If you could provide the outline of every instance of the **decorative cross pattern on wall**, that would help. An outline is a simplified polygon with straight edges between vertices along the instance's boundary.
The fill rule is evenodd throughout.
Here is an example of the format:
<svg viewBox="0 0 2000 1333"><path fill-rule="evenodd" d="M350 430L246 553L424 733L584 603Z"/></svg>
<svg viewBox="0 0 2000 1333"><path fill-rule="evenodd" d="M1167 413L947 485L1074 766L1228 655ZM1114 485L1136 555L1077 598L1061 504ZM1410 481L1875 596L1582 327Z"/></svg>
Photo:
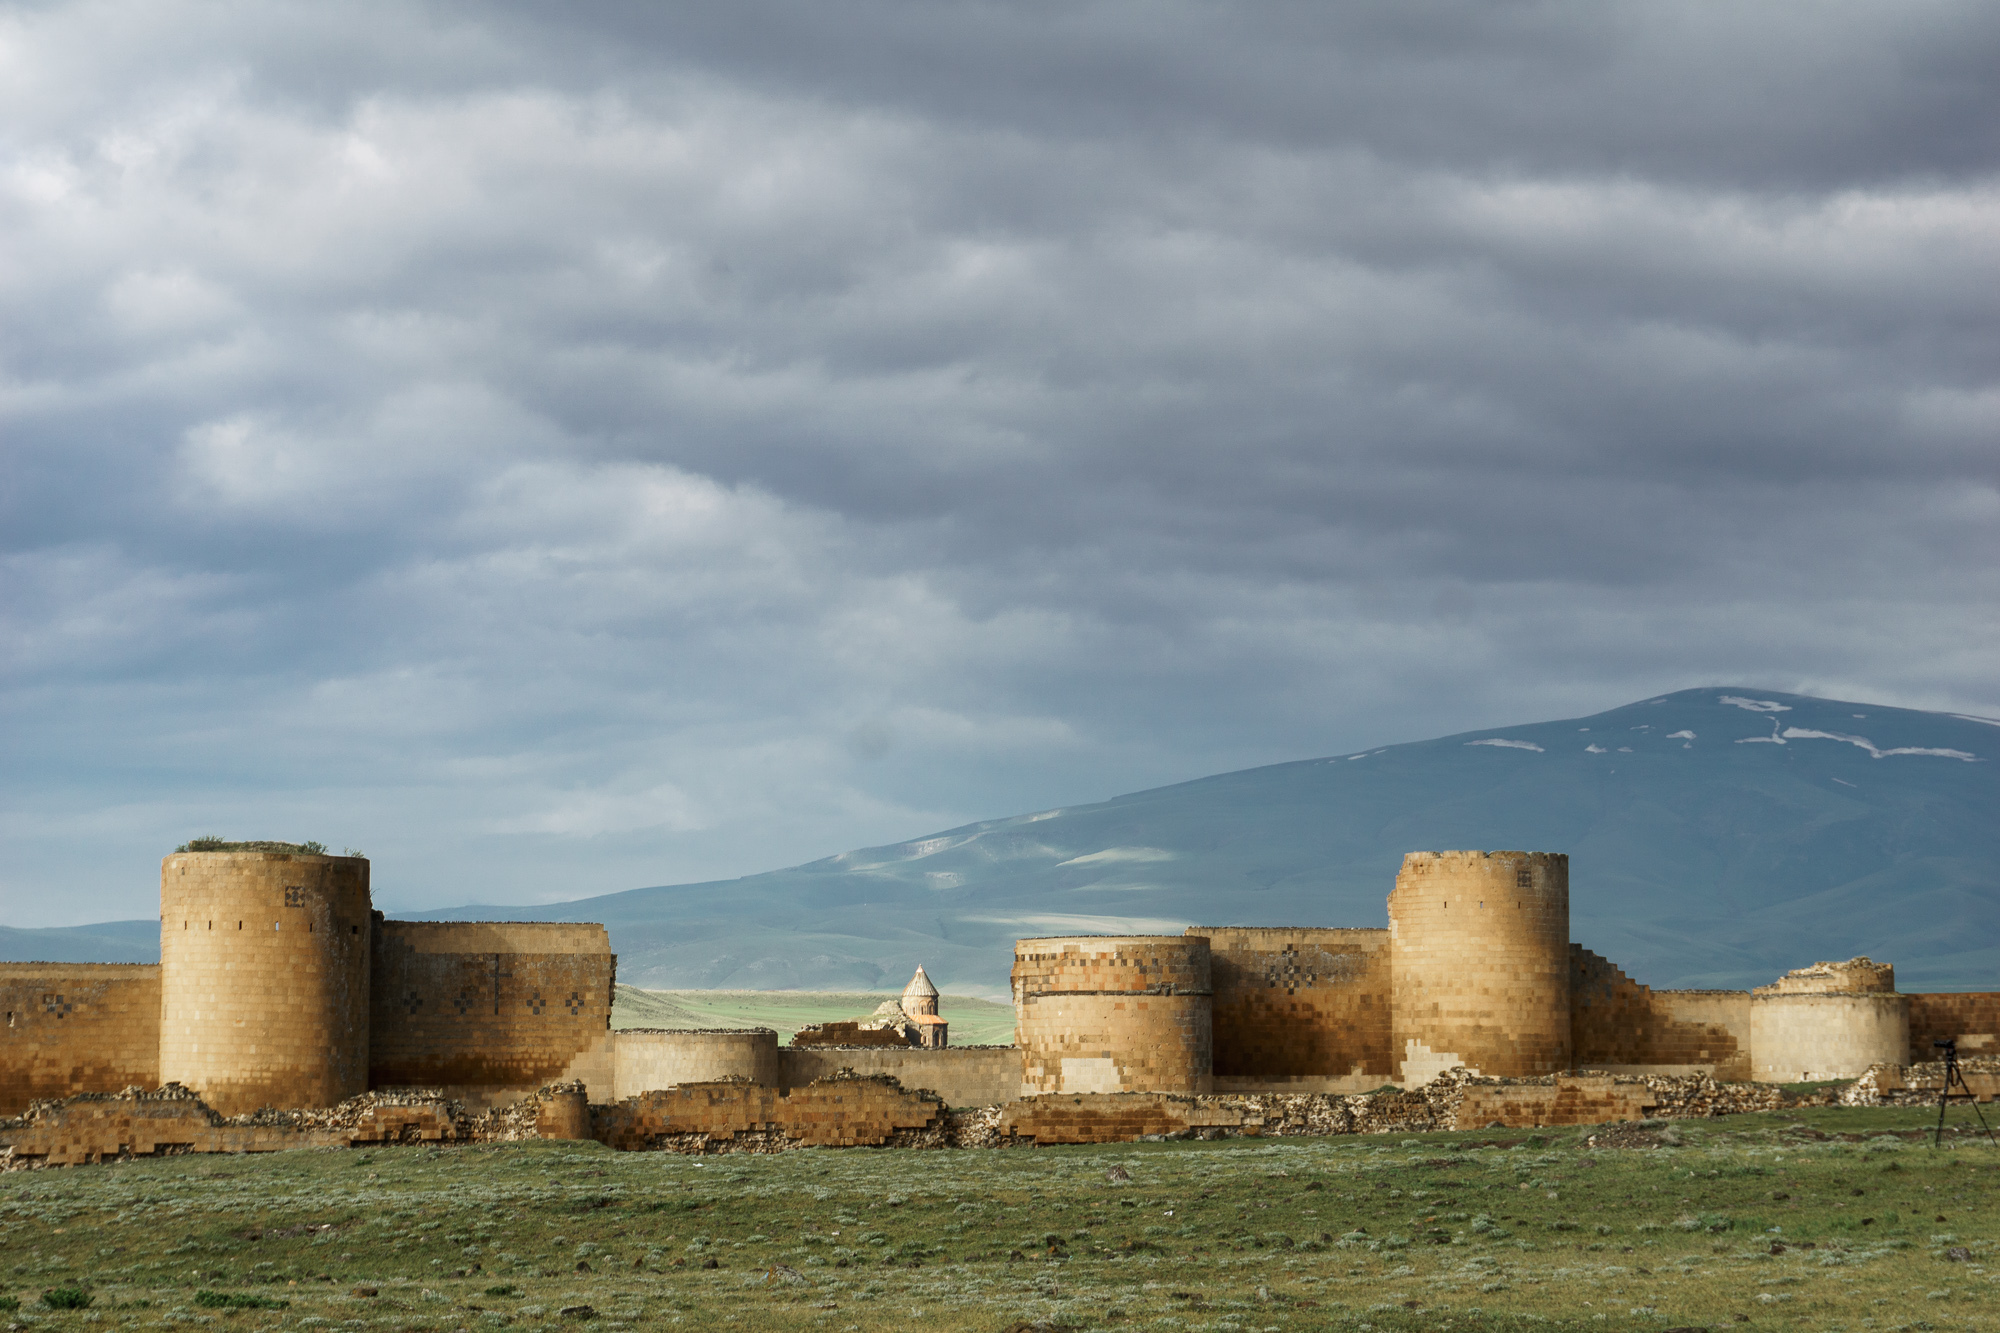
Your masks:
<svg viewBox="0 0 2000 1333"><path fill-rule="evenodd" d="M286 907L303 907L305 903L305 894L303 886L286 886L284 890Z"/></svg>
<svg viewBox="0 0 2000 1333"><path fill-rule="evenodd" d="M458 1012L462 1016L469 1012L474 1000L469 988L462 988L454 1002Z"/></svg>
<svg viewBox="0 0 2000 1333"><path fill-rule="evenodd" d="M62 994L44 994L43 999L45 1011L60 1020L65 1017L74 1010L74 1003L67 1001Z"/></svg>
<svg viewBox="0 0 2000 1333"><path fill-rule="evenodd" d="M568 1009L572 1016L576 1016L581 1013L584 1003L580 993L573 991L566 1002Z"/></svg>
<svg viewBox="0 0 2000 1333"><path fill-rule="evenodd" d="M403 1006L409 1015L414 1016L422 1006L423 1000L418 993L413 990L406 994L403 1001Z"/></svg>
<svg viewBox="0 0 2000 1333"><path fill-rule="evenodd" d="M536 990L528 1001L528 1008L533 1015L541 1015L545 1007L545 1002L540 992Z"/></svg>

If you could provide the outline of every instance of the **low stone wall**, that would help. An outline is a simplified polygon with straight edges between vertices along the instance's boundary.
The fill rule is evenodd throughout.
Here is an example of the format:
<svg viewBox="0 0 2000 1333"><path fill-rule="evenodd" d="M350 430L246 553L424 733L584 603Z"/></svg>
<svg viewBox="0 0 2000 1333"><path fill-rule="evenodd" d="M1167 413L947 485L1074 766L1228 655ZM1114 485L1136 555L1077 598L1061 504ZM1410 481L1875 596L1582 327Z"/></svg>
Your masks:
<svg viewBox="0 0 2000 1333"><path fill-rule="evenodd" d="M1909 1065L1877 1064L1838 1093L1842 1105L1936 1105L1945 1075L1945 1066L1941 1060ZM1960 1060L1960 1065L1966 1088L1952 1090L1961 1096L1968 1089L1976 1102L1990 1103L2000 1098L2000 1056L1976 1056Z"/></svg>
<svg viewBox="0 0 2000 1333"><path fill-rule="evenodd" d="M906 1091L892 1078L848 1075L829 1078L789 1091L734 1080L685 1086L642 1094L608 1106L591 1107L593 1137L618 1150L722 1151L739 1143L764 1152L775 1148L878 1146L893 1142L899 1134L936 1128L945 1108L934 1094Z"/></svg>
<svg viewBox="0 0 2000 1333"><path fill-rule="evenodd" d="M895 1078L904 1088L930 1090L951 1107L981 1107L1013 1101L1023 1095L1023 1061L1020 1049L1002 1046L972 1046L932 1050L918 1048L788 1047L778 1049L776 1083L783 1088L799 1088L846 1071L856 1075L880 1075Z"/></svg>
<svg viewBox="0 0 2000 1333"><path fill-rule="evenodd" d="M1653 1118L1700 1118L1819 1105L1915 1105L1934 1101L1943 1066L1877 1066L1852 1084L1795 1093L1771 1084L1719 1083L1705 1076L1631 1077L1588 1072L1523 1079L1484 1078L1456 1069L1420 1089L1352 1095L1318 1093L1182 1094L1050 1094L955 1110L929 1090L905 1088L895 1078L844 1071L788 1090L733 1079L684 1086L591 1106L580 1082L552 1085L511 1106L476 1113L431 1089L365 1094L328 1110L275 1112L225 1118L180 1086L34 1102L27 1117L0 1121L0 1169L24 1169L183 1153L262 1152L294 1148L503 1142L548 1137L593 1138L619 1150L702 1153L856 1146L971 1148L1245 1136L1319 1136L1578 1126ZM1967 1060L1966 1079L1984 1099L2000 1096L2000 1058Z"/></svg>
<svg viewBox="0 0 2000 1333"><path fill-rule="evenodd" d="M1053 1094L1018 1100L1000 1108L999 1128L1003 1137L1043 1144L1112 1143L1164 1137L1220 1137L1228 1131L1242 1132L1246 1127L1244 1111L1227 1104L1228 1099L1143 1093L1114 1094ZM1254 1133L1256 1123L1246 1126Z"/></svg>
<svg viewBox="0 0 2000 1333"><path fill-rule="evenodd" d="M0 1122L0 1169L20 1169L194 1153L270 1152L305 1147L339 1147L479 1141L495 1142L536 1137L537 1100L479 1116L468 1115L462 1104L433 1094L365 1094L323 1111L262 1112L224 1118L191 1091L176 1083L156 1090L128 1088L121 1092L35 1102L24 1117Z"/></svg>

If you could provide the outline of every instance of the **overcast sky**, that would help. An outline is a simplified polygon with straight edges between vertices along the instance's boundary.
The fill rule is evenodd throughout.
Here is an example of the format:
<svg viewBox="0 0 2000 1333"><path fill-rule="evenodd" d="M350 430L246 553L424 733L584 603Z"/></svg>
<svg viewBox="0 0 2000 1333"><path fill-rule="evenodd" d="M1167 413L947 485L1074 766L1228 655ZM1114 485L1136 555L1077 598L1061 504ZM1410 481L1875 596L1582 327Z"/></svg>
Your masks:
<svg viewBox="0 0 2000 1333"><path fill-rule="evenodd" d="M156 913L158 857L193 834L320 840L367 851L386 907L539 901L747 873L947 827L1251 765L1599 709L1691 684L1735 684L2000 714L2000 7L1982 3L1278 4L200 4L148 1L0 6L0 434L4 560L0 923L41 926Z"/></svg>

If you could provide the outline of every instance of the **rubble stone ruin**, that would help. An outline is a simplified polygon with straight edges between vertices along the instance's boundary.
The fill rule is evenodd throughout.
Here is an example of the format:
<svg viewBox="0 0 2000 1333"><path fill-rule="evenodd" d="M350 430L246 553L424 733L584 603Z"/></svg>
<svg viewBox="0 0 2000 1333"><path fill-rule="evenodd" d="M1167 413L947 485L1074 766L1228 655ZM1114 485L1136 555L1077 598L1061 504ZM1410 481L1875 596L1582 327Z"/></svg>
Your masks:
<svg viewBox="0 0 2000 1333"><path fill-rule="evenodd" d="M937 989L920 966L900 997L855 1020L804 1030L783 1047L772 1030L612 1030L616 959L601 924L392 922L371 908L368 860L291 851L180 851L162 861L159 965L0 964L0 1164L66 1162L153 1151L245 1151L312 1143L562 1136L689 1151L807 1144L1093 1142L1160 1134L1339 1132L1478 1124L1594 1123L1651 1114L1715 1114L1793 1096L1773 1086L1858 1079L1839 1096L1923 1097L1934 1040L1956 1037L1976 1091L1991 1099L2000 1071L2000 993L1898 994L1892 967L1862 958L1801 968L1756 991L1652 990L1569 939L1569 859L1559 853L1461 851L1409 853L1388 897L1388 927L1190 927L1181 935L1041 937L1017 942L1012 972L1017 1037L1013 1046L949 1047Z"/></svg>

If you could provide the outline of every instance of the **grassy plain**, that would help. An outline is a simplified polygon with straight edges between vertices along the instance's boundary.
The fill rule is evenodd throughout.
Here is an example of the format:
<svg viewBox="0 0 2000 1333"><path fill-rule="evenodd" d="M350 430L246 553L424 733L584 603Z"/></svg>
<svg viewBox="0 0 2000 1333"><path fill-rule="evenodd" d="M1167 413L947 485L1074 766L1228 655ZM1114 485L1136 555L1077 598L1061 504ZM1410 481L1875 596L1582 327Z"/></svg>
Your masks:
<svg viewBox="0 0 2000 1333"><path fill-rule="evenodd" d="M785 1043L801 1027L865 1016L886 1000L898 998L899 993L810 992L806 991L659 991L619 985L614 1001L613 1027L724 1028L771 1027ZM1013 1043L1015 1016L1011 1005L966 996L942 995L941 1014L949 1021L952 1046Z"/></svg>
<svg viewBox="0 0 2000 1333"><path fill-rule="evenodd" d="M587 1142L184 1158L0 1175L0 1283L21 1305L0 1322L46 1330L179 1325L406 1330L683 1327L757 1330L1352 1329L1364 1333L1506 1330L1980 1330L2000 1326L2000 1152L1962 1135L1938 1153L1918 1138L1923 1111L1827 1109L1648 1127L992 1150L811 1150L772 1155L615 1154ZM92 1301L80 1312L44 1309L42 1291L80 1287Z"/></svg>

